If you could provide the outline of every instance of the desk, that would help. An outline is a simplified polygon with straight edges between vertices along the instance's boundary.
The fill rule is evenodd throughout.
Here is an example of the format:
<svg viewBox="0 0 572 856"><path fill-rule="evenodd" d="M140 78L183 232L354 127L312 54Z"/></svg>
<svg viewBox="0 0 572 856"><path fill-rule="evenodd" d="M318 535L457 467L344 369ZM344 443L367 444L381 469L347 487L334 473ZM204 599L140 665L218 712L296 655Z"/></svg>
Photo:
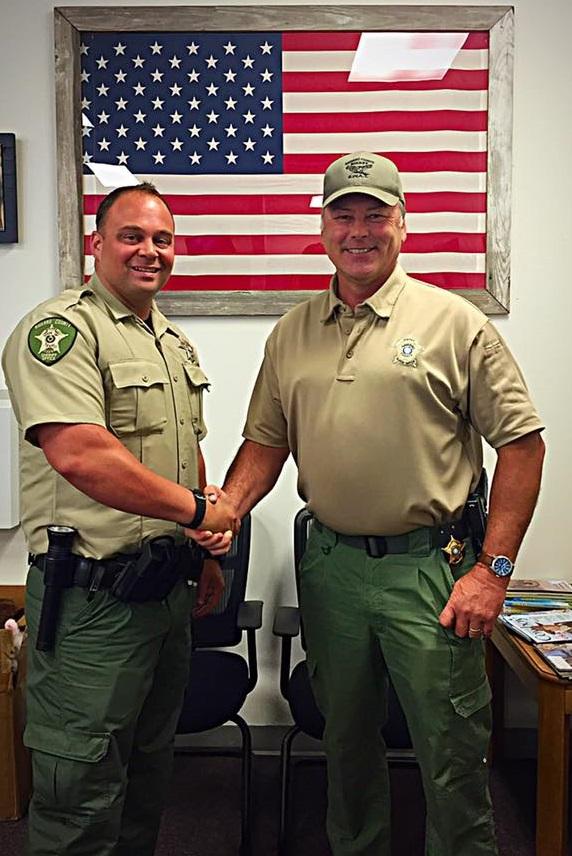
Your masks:
<svg viewBox="0 0 572 856"><path fill-rule="evenodd" d="M572 711L572 681L560 679L534 650L533 646L508 631L504 626L497 622L488 649L489 671L493 692L493 715L492 760L502 755L502 740L504 724L504 671L507 664L538 701L538 744L536 823L536 856L567 856L567 836L570 715Z"/></svg>

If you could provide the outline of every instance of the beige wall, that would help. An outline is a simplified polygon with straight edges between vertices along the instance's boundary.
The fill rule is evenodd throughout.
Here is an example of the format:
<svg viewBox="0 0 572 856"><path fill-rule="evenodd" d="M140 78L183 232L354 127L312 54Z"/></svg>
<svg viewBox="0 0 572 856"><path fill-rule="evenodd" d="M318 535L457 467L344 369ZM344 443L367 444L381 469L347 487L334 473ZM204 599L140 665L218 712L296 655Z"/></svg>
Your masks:
<svg viewBox="0 0 572 856"><path fill-rule="evenodd" d="M567 548L571 478L568 419L571 414L570 379L572 306L570 264L567 254L572 234L572 169L570 163L572 139L569 81L572 74L569 40L572 23L572 7L568 0L515 0L516 42L515 70L512 268L512 310L509 318L499 320L498 326L517 355L547 426L546 439L548 447L544 486L538 512L518 561L519 575L572 577L572 564ZM0 131L15 132L18 142L20 244L0 247L0 281L4 300L0 317L0 349L13 325L30 307L58 291L52 2L0 0ZM214 387L205 404L211 432L204 445L211 480L220 481L238 444L247 401L267 335L275 320L271 318L196 318L181 321L191 338L196 342ZM261 639L261 678L245 713L251 723L264 724L286 721L287 714L278 694L277 646L270 630L275 604L293 602L291 559L291 522L297 503L293 466L289 466L275 492L255 511L252 572L248 594L265 601L265 629ZM0 532L0 583L13 584L25 580L25 546L19 531ZM530 717L532 709L514 686L510 688L516 702L510 706L515 725ZM75 5L113 6L109 0L92 3L75 0ZM120 5L167 5L162 3L124 2Z"/></svg>

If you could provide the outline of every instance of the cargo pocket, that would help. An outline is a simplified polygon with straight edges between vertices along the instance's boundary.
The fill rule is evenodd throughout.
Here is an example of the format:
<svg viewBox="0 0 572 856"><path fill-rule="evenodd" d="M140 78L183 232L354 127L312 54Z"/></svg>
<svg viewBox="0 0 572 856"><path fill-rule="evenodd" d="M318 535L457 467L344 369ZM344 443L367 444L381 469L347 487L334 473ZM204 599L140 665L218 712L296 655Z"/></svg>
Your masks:
<svg viewBox="0 0 572 856"><path fill-rule="evenodd" d="M120 771L110 755L110 733L97 733L69 729L63 730L50 726L28 722L24 735L24 743L33 753L33 769L35 798L46 805L57 805L58 810L76 810L80 807L90 813L100 811L110 805L112 798L111 787L120 777Z"/></svg>
<svg viewBox="0 0 572 856"><path fill-rule="evenodd" d="M488 681L485 677L480 685L471 689L465 691L455 692L455 687L452 688L451 701L457 714L464 718L467 718L490 703L492 695Z"/></svg>
<svg viewBox="0 0 572 856"><path fill-rule="evenodd" d="M187 384L189 396L192 422L194 432L201 440L206 433L203 417L202 395L203 391L208 390L210 385L209 381L202 369L198 365L190 363L185 363L184 368L187 379Z"/></svg>
<svg viewBox="0 0 572 856"><path fill-rule="evenodd" d="M165 368L158 363L142 360L131 360L115 363L110 363L108 367L111 378L111 384L109 400L109 424L114 433L119 436L135 433L142 435L161 432L167 422L165 394L169 381Z"/></svg>
<svg viewBox="0 0 572 856"><path fill-rule="evenodd" d="M489 703L491 699L491 692L486 673L483 641L457 637L450 630L446 630L450 649L450 679L449 694L451 702L457 714L466 719Z"/></svg>

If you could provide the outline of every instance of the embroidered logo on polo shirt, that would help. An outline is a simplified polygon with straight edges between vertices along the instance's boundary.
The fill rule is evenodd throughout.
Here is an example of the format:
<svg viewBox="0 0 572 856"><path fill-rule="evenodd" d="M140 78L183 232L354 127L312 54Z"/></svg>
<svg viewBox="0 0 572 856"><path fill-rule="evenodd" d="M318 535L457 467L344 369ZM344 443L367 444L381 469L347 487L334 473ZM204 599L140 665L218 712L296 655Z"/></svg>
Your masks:
<svg viewBox="0 0 572 856"><path fill-rule="evenodd" d="M37 322L30 330L28 336L28 343L31 353L37 360L46 365L53 365L70 351L77 337L77 328L65 319L54 317Z"/></svg>
<svg viewBox="0 0 572 856"><path fill-rule="evenodd" d="M393 344L396 349L396 353L392 362L411 367L417 367L417 359L424 349L413 337L404 337Z"/></svg>

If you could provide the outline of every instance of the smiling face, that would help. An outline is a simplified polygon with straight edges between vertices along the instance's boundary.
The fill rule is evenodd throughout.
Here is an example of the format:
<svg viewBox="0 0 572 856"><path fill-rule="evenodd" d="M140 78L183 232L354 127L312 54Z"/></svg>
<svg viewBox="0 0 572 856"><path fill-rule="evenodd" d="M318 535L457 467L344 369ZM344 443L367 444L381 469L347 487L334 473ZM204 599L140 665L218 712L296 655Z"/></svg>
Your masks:
<svg viewBox="0 0 572 856"><path fill-rule="evenodd" d="M153 299L168 280L174 263L174 225L172 216L161 198L135 190L122 194L110 207L100 227L92 236L92 251L95 258L95 271L103 285L129 308L143 319L148 317Z"/></svg>
<svg viewBox="0 0 572 856"><path fill-rule="evenodd" d="M338 276L339 296L347 303L354 305L370 296L382 286L395 267L402 244L406 237L406 230L400 207L387 205L366 194L349 194L333 202L324 209L321 236L322 242L328 256L335 266Z"/></svg>

